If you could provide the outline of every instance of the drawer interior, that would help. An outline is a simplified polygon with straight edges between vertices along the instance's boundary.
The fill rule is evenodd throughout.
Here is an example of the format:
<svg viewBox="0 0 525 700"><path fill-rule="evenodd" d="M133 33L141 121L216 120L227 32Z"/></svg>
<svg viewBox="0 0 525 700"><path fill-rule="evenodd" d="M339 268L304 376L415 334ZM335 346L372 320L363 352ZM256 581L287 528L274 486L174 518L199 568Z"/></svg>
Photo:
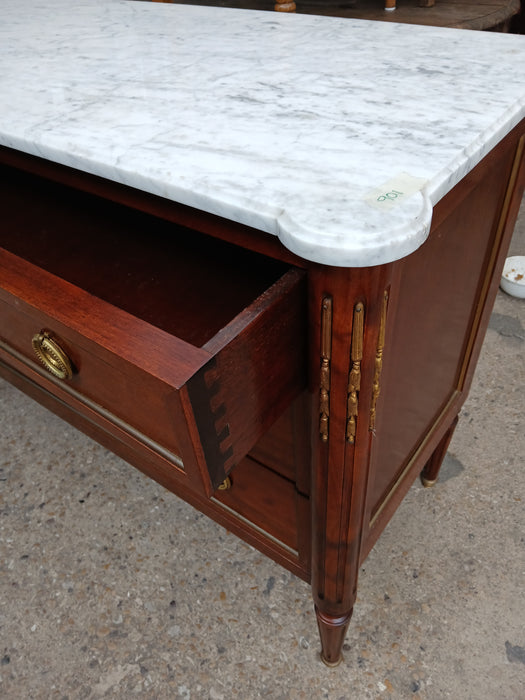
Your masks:
<svg viewBox="0 0 525 700"><path fill-rule="evenodd" d="M129 208L7 166L0 166L0 198L3 222L0 234L0 246L105 301L197 347L201 347L285 273L288 266L280 262Z"/></svg>

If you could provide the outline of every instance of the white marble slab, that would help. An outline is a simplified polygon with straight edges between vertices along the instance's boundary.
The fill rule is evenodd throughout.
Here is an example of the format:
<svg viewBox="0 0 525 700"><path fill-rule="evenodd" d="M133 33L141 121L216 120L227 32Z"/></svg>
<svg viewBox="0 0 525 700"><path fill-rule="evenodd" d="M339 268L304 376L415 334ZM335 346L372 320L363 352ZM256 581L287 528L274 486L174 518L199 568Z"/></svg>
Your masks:
<svg viewBox="0 0 525 700"><path fill-rule="evenodd" d="M415 251L428 234L434 204L450 189L525 115L525 37L519 36L276 13L115 0L2 0L0 14L0 143L133 186L247 224L278 236L288 248L306 259L334 265L364 266L388 262ZM391 191L403 192L396 199L380 198Z"/></svg>

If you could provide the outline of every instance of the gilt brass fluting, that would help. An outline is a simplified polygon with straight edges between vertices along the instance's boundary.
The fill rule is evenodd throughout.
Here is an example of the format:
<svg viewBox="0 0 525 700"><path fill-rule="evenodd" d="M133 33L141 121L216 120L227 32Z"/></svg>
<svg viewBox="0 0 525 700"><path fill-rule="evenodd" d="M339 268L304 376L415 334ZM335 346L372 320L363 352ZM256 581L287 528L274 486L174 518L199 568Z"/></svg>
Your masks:
<svg viewBox="0 0 525 700"><path fill-rule="evenodd" d="M32 346L37 357L47 370L56 377L60 379L71 379L73 375L72 366L70 361L67 355L59 345L50 335L48 331L43 330L32 338Z"/></svg>
<svg viewBox="0 0 525 700"><path fill-rule="evenodd" d="M372 390L372 396L370 413L369 430L373 432L375 430L376 412L376 407L377 401L380 391L380 378L382 369L384 345L385 341L385 335L388 299L388 291L385 290L382 305L377 346L375 360L375 366Z"/></svg>
<svg viewBox="0 0 525 700"><path fill-rule="evenodd" d="M323 298L321 314L321 357L320 380L320 419L319 428L321 439L324 443L328 440L329 422L329 404L330 382L331 339L332 325L332 298L328 296Z"/></svg>
<svg viewBox="0 0 525 700"><path fill-rule="evenodd" d="M354 306L352 334L351 354L350 356L352 363L349 375L347 403L347 415L346 438L348 442L353 444L355 440L358 411L358 404L361 379L361 363L363 355L364 310L364 304L360 302Z"/></svg>

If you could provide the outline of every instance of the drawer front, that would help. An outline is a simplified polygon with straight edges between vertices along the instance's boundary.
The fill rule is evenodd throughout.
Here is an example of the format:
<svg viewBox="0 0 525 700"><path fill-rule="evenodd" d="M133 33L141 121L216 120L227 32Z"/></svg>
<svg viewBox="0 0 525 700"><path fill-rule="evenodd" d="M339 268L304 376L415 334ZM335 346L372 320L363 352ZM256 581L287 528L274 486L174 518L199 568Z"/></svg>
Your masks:
<svg viewBox="0 0 525 700"><path fill-rule="evenodd" d="M46 385L50 381L90 407L110 415L115 422L120 421L129 424L129 428L139 431L157 444L159 452L165 453L177 468L183 469L182 451L175 426L169 417L173 415L174 392L172 388L131 363L126 363L117 357L104 351L84 336L72 330L55 318L37 309L29 307L13 299L0 301L0 341L6 356L12 355L46 380ZM69 360L72 370L71 377L62 379L55 377L34 350L32 340L43 331L47 332Z"/></svg>
<svg viewBox="0 0 525 700"><path fill-rule="evenodd" d="M143 435L178 471L186 473L193 484L210 495L299 392L304 384L303 280L300 271L289 271L228 324L203 347L196 347L5 251L0 252L0 339L7 359L10 352L23 360L33 373L37 367L47 381L51 376L35 353L32 342L35 336L44 330L71 361L72 377L50 380L84 403L91 413L99 408L100 414Z"/></svg>

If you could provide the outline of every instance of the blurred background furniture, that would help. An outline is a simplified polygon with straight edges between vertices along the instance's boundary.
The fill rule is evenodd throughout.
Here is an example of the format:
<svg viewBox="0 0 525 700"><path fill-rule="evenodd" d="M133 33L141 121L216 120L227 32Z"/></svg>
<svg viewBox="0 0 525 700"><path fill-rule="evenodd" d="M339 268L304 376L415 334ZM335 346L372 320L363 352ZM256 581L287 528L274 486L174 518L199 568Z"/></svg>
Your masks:
<svg viewBox="0 0 525 700"><path fill-rule="evenodd" d="M382 21L386 21L490 31L511 31L523 33L523 10L520 16L520 0L437 0L373 0L191 0L150 0L156 2L221 6L263 10L325 15Z"/></svg>

